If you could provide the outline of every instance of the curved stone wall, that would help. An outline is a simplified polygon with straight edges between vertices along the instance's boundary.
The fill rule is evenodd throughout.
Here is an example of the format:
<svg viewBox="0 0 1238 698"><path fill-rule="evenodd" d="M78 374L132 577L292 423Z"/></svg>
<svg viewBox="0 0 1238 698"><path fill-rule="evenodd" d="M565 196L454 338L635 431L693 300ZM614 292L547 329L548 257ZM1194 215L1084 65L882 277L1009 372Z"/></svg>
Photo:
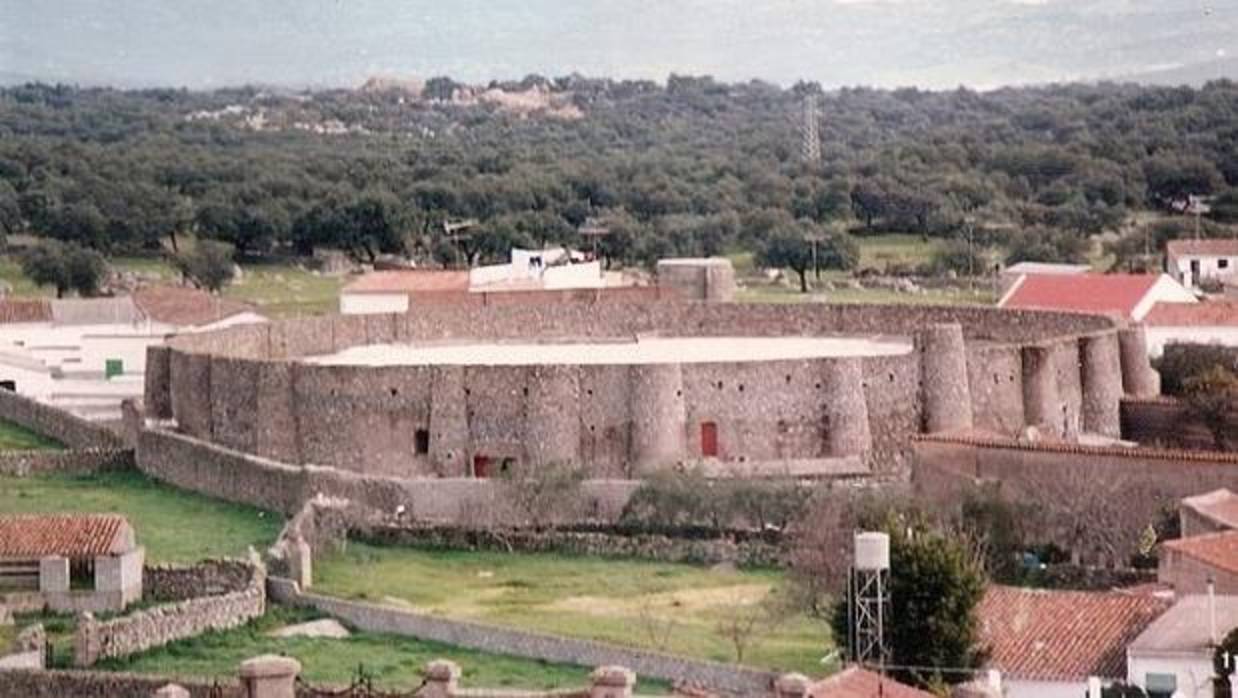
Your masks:
<svg viewBox="0 0 1238 698"><path fill-rule="evenodd" d="M299 319L176 337L148 353L146 401L154 418L174 418L181 432L286 463L327 465L368 474L399 477L489 475L509 462L580 462L596 477L631 477L648 468L697 461L719 468L767 474L831 474L861 465L882 473L904 468L912 434L972 428L1009 436L1032 424L1069 437L1083 430L1116 436L1118 405L1125 384L1147 390L1148 361L1133 350L1135 334L1119 344L1117 324L1105 317L986 308L673 303L631 306L611 302L604 309L582 306L423 309L411 315L345 316ZM664 336L884 336L910 339L916 350L902 355L679 364L490 366L480 365L358 366L305 363L298 358L360 345L411 342L626 340L648 334Z"/></svg>

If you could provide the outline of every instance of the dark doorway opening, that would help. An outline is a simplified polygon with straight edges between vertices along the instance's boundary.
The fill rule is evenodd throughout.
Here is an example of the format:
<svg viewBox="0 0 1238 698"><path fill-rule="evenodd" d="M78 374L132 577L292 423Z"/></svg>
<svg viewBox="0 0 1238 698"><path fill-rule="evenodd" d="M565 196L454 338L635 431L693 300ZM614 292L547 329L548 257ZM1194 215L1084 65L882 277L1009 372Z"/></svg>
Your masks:
<svg viewBox="0 0 1238 698"><path fill-rule="evenodd" d="M476 478L487 478L491 477L491 470L492 462L490 457L476 453L473 458L473 476Z"/></svg>
<svg viewBox="0 0 1238 698"><path fill-rule="evenodd" d="M428 454L429 450L429 431L425 429L417 429L415 432L415 454L420 455Z"/></svg>
<svg viewBox="0 0 1238 698"><path fill-rule="evenodd" d="M718 457L718 436L716 423L711 421L701 422L700 430L701 453L703 457Z"/></svg>

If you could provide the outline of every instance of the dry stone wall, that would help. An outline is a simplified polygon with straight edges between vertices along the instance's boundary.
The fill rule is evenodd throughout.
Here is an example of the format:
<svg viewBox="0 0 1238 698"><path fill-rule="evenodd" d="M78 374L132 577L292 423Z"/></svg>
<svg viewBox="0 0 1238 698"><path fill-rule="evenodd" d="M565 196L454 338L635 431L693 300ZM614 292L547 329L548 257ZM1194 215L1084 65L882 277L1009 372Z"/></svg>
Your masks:
<svg viewBox="0 0 1238 698"><path fill-rule="evenodd" d="M124 445L120 436L108 428L10 391L0 390L0 419L14 423L44 436L55 440L72 449L122 449Z"/></svg>
<svg viewBox="0 0 1238 698"><path fill-rule="evenodd" d="M1120 351L1113 321L1095 316L971 308L876 306L768 306L700 303L614 304L604 314L589 306L429 308L407 315L343 316L295 320L175 337L168 348L152 348L147 362L161 366L148 374L146 396L157 419L169 412L183 433L288 464L323 465L385 478L470 477L506 462L572 461L587 464L593 477L636 477L650 468L702 460L749 472L827 475L838 470L831 458L859 459L880 475L899 475L907 469L910 435L973 427L1011 435L1029 424L1046 424L1068 436L1085 429L1115 436L1124 381L1143 387L1148 367L1133 351ZM853 334L914 337L917 350L905 355L761 362L591 366L330 366L299 363L298 356L391 341L452 342L479 340L621 340L644 334L671 336L788 336Z"/></svg>
<svg viewBox="0 0 1238 698"><path fill-rule="evenodd" d="M104 621L96 621L92 615L84 614L79 621L74 640L74 662L77 667L90 667L100 659L128 656L178 640L197 636L206 632L234 628L264 614L266 602L265 571L257 564L249 566L249 578L244 588L212 596L197 596L174 602L159 605ZM173 581L166 578L161 581L162 593L176 593ZM206 571L200 578L204 581L217 578L216 572Z"/></svg>
<svg viewBox="0 0 1238 698"><path fill-rule="evenodd" d="M124 449L91 449L60 451L24 451L0 453L0 475L20 477L49 473L60 473L78 475L92 474L102 472L132 469L134 465L133 451Z"/></svg>
<svg viewBox="0 0 1238 698"><path fill-rule="evenodd" d="M0 672L0 696L18 698L150 698L158 690L169 683L169 679L165 677L106 672L74 671L47 671L15 670ZM228 681L222 682L218 685L197 680L177 679L176 683L187 690L192 698L244 698L240 686Z"/></svg>

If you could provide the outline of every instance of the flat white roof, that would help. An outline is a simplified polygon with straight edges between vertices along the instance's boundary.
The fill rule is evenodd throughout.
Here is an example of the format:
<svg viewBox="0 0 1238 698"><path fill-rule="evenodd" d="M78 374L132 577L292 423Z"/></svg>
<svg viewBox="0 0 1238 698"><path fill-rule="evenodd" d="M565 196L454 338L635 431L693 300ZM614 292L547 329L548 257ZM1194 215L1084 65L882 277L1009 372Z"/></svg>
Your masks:
<svg viewBox="0 0 1238 698"><path fill-rule="evenodd" d="M883 356L904 354L911 351L911 341L903 338L825 337L689 337L685 338L643 338L632 341L564 343L481 343L424 345L392 344L351 347L335 354L307 357L304 362L322 365L384 366L409 365L504 365L578 364L590 365L735 362L793 360L850 356Z"/></svg>

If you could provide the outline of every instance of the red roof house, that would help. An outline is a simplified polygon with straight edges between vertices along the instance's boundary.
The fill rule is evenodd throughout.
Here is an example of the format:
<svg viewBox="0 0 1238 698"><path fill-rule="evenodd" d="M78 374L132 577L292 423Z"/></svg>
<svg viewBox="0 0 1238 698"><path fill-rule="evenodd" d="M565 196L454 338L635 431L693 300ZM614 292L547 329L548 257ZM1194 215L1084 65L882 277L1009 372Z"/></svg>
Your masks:
<svg viewBox="0 0 1238 698"><path fill-rule="evenodd" d="M49 556L60 556L71 560L90 559L99 556L124 554L135 547L134 531L123 516L109 514L49 514L45 515L12 515L0 516L0 560L36 560Z"/></svg>
<svg viewBox="0 0 1238 698"><path fill-rule="evenodd" d="M857 666L851 666L830 677L815 683L810 688L808 694L810 698L934 698L932 694L896 681L890 678Z"/></svg>
<svg viewBox="0 0 1238 698"><path fill-rule="evenodd" d="M1026 589L993 585L989 588L978 609L981 636L990 653L990 667L1001 671L1005 684L1086 684L1087 678L1122 679L1126 678L1126 646L1170 607L1170 601L1159 597L1121 592L1093 592Z"/></svg>
<svg viewBox="0 0 1238 698"><path fill-rule="evenodd" d="M999 301L998 305L1005 308L1047 310L1115 315L1140 322L1157 303L1197 303L1197 298L1167 275L1119 274L1041 275L1029 274L1019 278Z"/></svg>
<svg viewBox="0 0 1238 698"><path fill-rule="evenodd" d="M1170 585L1180 594L1207 594L1209 580L1214 584L1216 593L1238 595L1238 531L1229 530L1221 532L1198 535L1165 542L1161 544L1158 566L1158 581Z"/></svg>

